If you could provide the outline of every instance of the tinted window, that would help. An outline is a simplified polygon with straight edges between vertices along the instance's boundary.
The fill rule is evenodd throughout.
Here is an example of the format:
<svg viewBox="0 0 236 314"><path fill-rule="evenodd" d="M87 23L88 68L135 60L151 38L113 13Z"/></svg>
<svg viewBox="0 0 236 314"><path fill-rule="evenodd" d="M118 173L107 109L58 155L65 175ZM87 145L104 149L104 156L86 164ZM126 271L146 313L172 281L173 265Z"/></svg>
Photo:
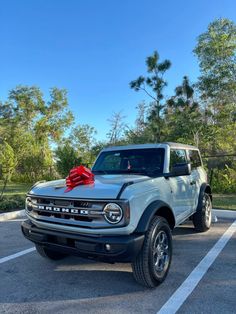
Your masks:
<svg viewBox="0 0 236 314"><path fill-rule="evenodd" d="M191 164L191 165L193 169L198 167L201 166L201 158L200 160L199 152L196 150L189 150L189 157Z"/></svg>
<svg viewBox="0 0 236 314"><path fill-rule="evenodd" d="M173 166L176 166L187 163L186 155L186 151L181 149L171 149L170 154L170 171L172 171Z"/></svg>
<svg viewBox="0 0 236 314"><path fill-rule="evenodd" d="M108 174L131 173L139 173L143 174L152 175L158 174L163 172L164 156L165 150L160 148L155 149L135 149L115 151L109 151L101 153L92 170L96 174L103 173Z"/></svg>

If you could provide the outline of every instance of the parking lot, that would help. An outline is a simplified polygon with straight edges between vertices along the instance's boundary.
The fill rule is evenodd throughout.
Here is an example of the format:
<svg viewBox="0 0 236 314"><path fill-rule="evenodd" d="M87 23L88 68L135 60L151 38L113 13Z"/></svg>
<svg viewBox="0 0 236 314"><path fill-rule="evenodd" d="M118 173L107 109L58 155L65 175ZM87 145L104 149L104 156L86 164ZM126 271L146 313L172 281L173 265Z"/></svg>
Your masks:
<svg viewBox="0 0 236 314"><path fill-rule="evenodd" d="M205 273L198 265L205 256L211 251L208 261L215 252L212 248L232 224L235 220L225 219L219 219L207 233L196 233L190 223L181 226L173 232L173 259L169 274L165 282L154 290L147 289L140 286L133 279L130 264L106 264L75 257L68 257L60 261L51 261L43 259L34 250L20 256L14 254L33 247L32 243L24 239L20 229L21 219L0 222L0 313L46 313L50 312L59 313L158 313L174 313L173 307L180 301L177 313L236 313L236 233L231 231L231 235L227 243L222 249ZM198 278L199 282L188 296L188 290L201 271L203 276ZM173 299L173 295L186 279L186 285L178 291L182 299ZM197 266L199 273L190 275Z"/></svg>

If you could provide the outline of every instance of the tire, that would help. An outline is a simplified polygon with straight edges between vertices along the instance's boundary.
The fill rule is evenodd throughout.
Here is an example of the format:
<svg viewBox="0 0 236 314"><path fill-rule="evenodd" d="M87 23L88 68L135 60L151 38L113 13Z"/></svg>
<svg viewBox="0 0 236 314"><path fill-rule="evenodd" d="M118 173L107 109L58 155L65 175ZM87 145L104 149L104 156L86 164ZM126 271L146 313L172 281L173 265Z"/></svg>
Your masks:
<svg viewBox="0 0 236 314"><path fill-rule="evenodd" d="M211 225L212 215L212 204L211 199L209 194L205 193L204 194L201 200L201 202L200 209L194 214L192 218L193 224L195 228L198 232L204 232L210 229Z"/></svg>
<svg viewBox="0 0 236 314"><path fill-rule="evenodd" d="M137 282L142 285L149 288L154 288L164 281L168 273L171 262L172 256L172 237L170 227L165 218L159 216L155 216L152 220L146 234L144 242L142 249L139 253L135 260L132 264L132 268L134 277Z"/></svg>
<svg viewBox="0 0 236 314"><path fill-rule="evenodd" d="M55 251L51 250L38 244L35 244L35 245L37 251L42 257L53 260L59 260L64 258L68 255Z"/></svg>

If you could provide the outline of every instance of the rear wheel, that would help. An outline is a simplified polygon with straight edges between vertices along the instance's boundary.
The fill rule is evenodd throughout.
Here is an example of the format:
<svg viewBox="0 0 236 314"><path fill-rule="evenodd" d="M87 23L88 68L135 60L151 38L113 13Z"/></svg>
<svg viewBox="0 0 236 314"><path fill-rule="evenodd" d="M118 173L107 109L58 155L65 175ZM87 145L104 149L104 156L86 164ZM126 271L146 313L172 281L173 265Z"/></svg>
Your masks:
<svg viewBox="0 0 236 314"><path fill-rule="evenodd" d="M163 217L155 216L152 220L150 224L149 228L146 234L144 242L143 247L136 259L132 264L132 267L135 280L142 285L150 288L154 288L164 281L168 273L169 268L171 263L172 253L172 240L171 231L169 226L167 222Z"/></svg>
<svg viewBox="0 0 236 314"><path fill-rule="evenodd" d="M36 249L39 254L43 257L46 258L53 260L59 260L64 258L68 255L55 251L54 251L42 246L43 245L35 244Z"/></svg>
<svg viewBox="0 0 236 314"><path fill-rule="evenodd" d="M212 204L210 195L206 193L204 193L204 194L201 201L201 206L199 210L194 214L192 218L194 226L197 231L202 232L209 230L211 225L212 215Z"/></svg>

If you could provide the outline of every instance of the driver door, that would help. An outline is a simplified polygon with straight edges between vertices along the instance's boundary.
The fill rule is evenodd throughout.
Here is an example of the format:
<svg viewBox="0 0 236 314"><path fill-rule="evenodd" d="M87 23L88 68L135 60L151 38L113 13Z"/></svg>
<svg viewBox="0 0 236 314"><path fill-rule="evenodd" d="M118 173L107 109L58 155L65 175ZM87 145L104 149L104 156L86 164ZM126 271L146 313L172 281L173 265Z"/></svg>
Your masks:
<svg viewBox="0 0 236 314"><path fill-rule="evenodd" d="M189 216L190 212L192 211L193 205L192 191L192 187L190 183L191 180L190 175L185 175L183 176L169 177L169 182L171 190L172 200L172 207L175 213L176 219L178 223L182 221ZM170 160L169 171L172 172L172 167L187 163L187 157L186 150L182 149L170 149Z"/></svg>

